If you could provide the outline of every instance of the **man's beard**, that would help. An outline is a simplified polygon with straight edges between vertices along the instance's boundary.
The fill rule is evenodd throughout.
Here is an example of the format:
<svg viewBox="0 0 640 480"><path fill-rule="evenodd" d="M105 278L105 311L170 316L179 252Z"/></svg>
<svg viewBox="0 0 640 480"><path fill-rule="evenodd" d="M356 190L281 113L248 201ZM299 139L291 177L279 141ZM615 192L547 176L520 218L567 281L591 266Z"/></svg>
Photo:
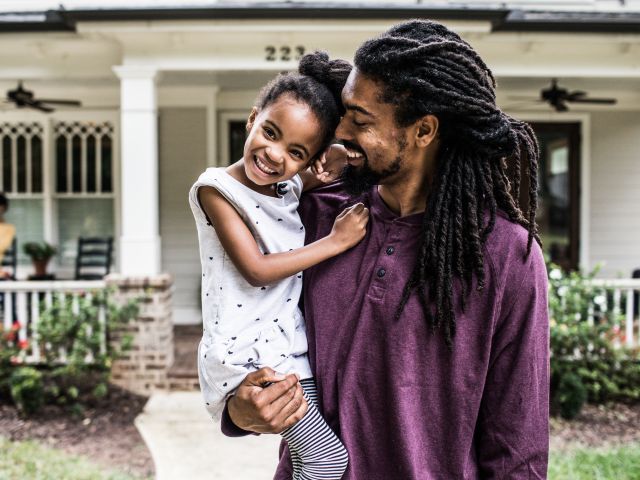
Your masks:
<svg viewBox="0 0 640 480"><path fill-rule="evenodd" d="M379 184L384 179L396 173L400 170L402 159L401 154L401 150L393 163L386 169L381 172L377 172L371 169L366 156L362 166L358 167L349 164L342 170L340 179L343 181L345 191L352 196L358 196L368 191L374 186Z"/></svg>

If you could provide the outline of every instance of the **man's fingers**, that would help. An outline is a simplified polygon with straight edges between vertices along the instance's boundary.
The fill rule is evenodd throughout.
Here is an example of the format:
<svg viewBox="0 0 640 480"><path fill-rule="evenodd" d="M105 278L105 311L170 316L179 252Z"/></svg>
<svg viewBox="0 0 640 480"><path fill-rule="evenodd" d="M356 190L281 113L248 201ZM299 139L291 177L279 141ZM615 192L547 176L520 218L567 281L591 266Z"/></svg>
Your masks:
<svg viewBox="0 0 640 480"><path fill-rule="evenodd" d="M265 384L279 382L283 381L287 377L280 373L276 372L272 369L268 367L264 367L259 370L252 372L246 376L244 382L245 384L263 387Z"/></svg>
<svg viewBox="0 0 640 480"><path fill-rule="evenodd" d="M298 406L290 411L288 416L286 410L282 413L286 415L282 422L282 430L289 428L303 418L309 408L306 400L302 396L302 400ZM294 407L297 405L293 402L290 404ZM302 390L301 386L299 390Z"/></svg>
<svg viewBox="0 0 640 480"><path fill-rule="evenodd" d="M300 407L300 403L304 402L301 385L297 383L289 389L286 393L282 395L273 402L269 406L266 410L266 417L271 419L274 424L283 421Z"/></svg>
<svg viewBox="0 0 640 480"><path fill-rule="evenodd" d="M261 392L260 391L261 402L264 402L264 404L272 404L276 400L282 396L287 394L289 389L294 386L298 383L298 378L295 374L291 374L286 376L284 380L279 381L270 385Z"/></svg>

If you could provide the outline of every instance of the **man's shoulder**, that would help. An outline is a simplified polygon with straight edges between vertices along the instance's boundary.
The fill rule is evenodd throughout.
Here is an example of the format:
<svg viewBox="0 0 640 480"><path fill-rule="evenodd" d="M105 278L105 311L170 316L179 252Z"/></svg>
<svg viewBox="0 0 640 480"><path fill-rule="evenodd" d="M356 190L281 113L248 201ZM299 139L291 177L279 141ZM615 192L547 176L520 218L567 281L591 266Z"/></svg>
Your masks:
<svg viewBox="0 0 640 480"><path fill-rule="evenodd" d="M543 283L546 279L546 267L543 254L540 245L533 239L530 252L528 252L528 230L521 225L510 220L504 212L497 211L494 229L487 239L485 249L492 273L498 280L505 292L517 293L520 287L527 281L532 284Z"/></svg>
<svg viewBox="0 0 640 480"><path fill-rule="evenodd" d="M523 259L526 255L528 238L528 231L521 225L510 220L508 216L503 212L498 210L495 217L495 224L492 231L487 239L485 247L486 251L500 263L506 262L510 263L517 258Z"/></svg>
<svg viewBox="0 0 640 480"><path fill-rule="evenodd" d="M300 212L303 217L310 215L315 216L322 213L333 213L338 210L350 200L350 196L344 189L343 183L340 180L305 192L300 201Z"/></svg>

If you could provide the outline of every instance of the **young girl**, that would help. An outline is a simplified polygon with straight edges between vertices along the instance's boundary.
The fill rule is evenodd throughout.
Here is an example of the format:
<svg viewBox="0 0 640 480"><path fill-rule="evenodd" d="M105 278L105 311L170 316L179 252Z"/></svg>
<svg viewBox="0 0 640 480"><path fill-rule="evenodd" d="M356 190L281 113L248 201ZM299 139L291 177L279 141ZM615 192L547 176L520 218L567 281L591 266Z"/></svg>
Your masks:
<svg viewBox="0 0 640 480"><path fill-rule="evenodd" d="M228 168L208 168L190 190L189 199L198 229L202 267L203 336L198 349L199 378L208 411L215 418L219 418L226 401L249 373L267 366L278 372L298 374L309 407L305 416L282 434L290 447L294 468L293 479L340 479L347 465L347 451L320 415L316 405L316 391L309 364L304 321L298 305L302 284L302 271L352 247L364 237L369 212L361 203L348 208L338 216L329 235L304 247L305 231L296 210L302 191L322 182L322 174L315 178L308 168L330 143L342 113L340 93L351 68L347 62L329 60L325 53L307 54L300 62L298 74L281 74L263 88L249 117L247 127L249 134L244 146L243 158Z"/></svg>

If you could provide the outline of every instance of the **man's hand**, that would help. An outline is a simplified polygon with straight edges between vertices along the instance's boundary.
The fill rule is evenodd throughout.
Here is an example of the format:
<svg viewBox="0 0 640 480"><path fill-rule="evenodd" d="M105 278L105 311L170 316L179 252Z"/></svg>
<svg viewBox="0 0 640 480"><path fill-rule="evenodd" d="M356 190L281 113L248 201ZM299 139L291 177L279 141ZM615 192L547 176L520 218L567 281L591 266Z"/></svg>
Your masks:
<svg viewBox="0 0 640 480"><path fill-rule="evenodd" d="M228 412L233 423L241 429L258 433L279 433L293 425L303 417L307 410L307 404L303 396L303 392L297 375L293 374L285 376L267 367L248 374L238 388L235 395L228 401Z"/></svg>

